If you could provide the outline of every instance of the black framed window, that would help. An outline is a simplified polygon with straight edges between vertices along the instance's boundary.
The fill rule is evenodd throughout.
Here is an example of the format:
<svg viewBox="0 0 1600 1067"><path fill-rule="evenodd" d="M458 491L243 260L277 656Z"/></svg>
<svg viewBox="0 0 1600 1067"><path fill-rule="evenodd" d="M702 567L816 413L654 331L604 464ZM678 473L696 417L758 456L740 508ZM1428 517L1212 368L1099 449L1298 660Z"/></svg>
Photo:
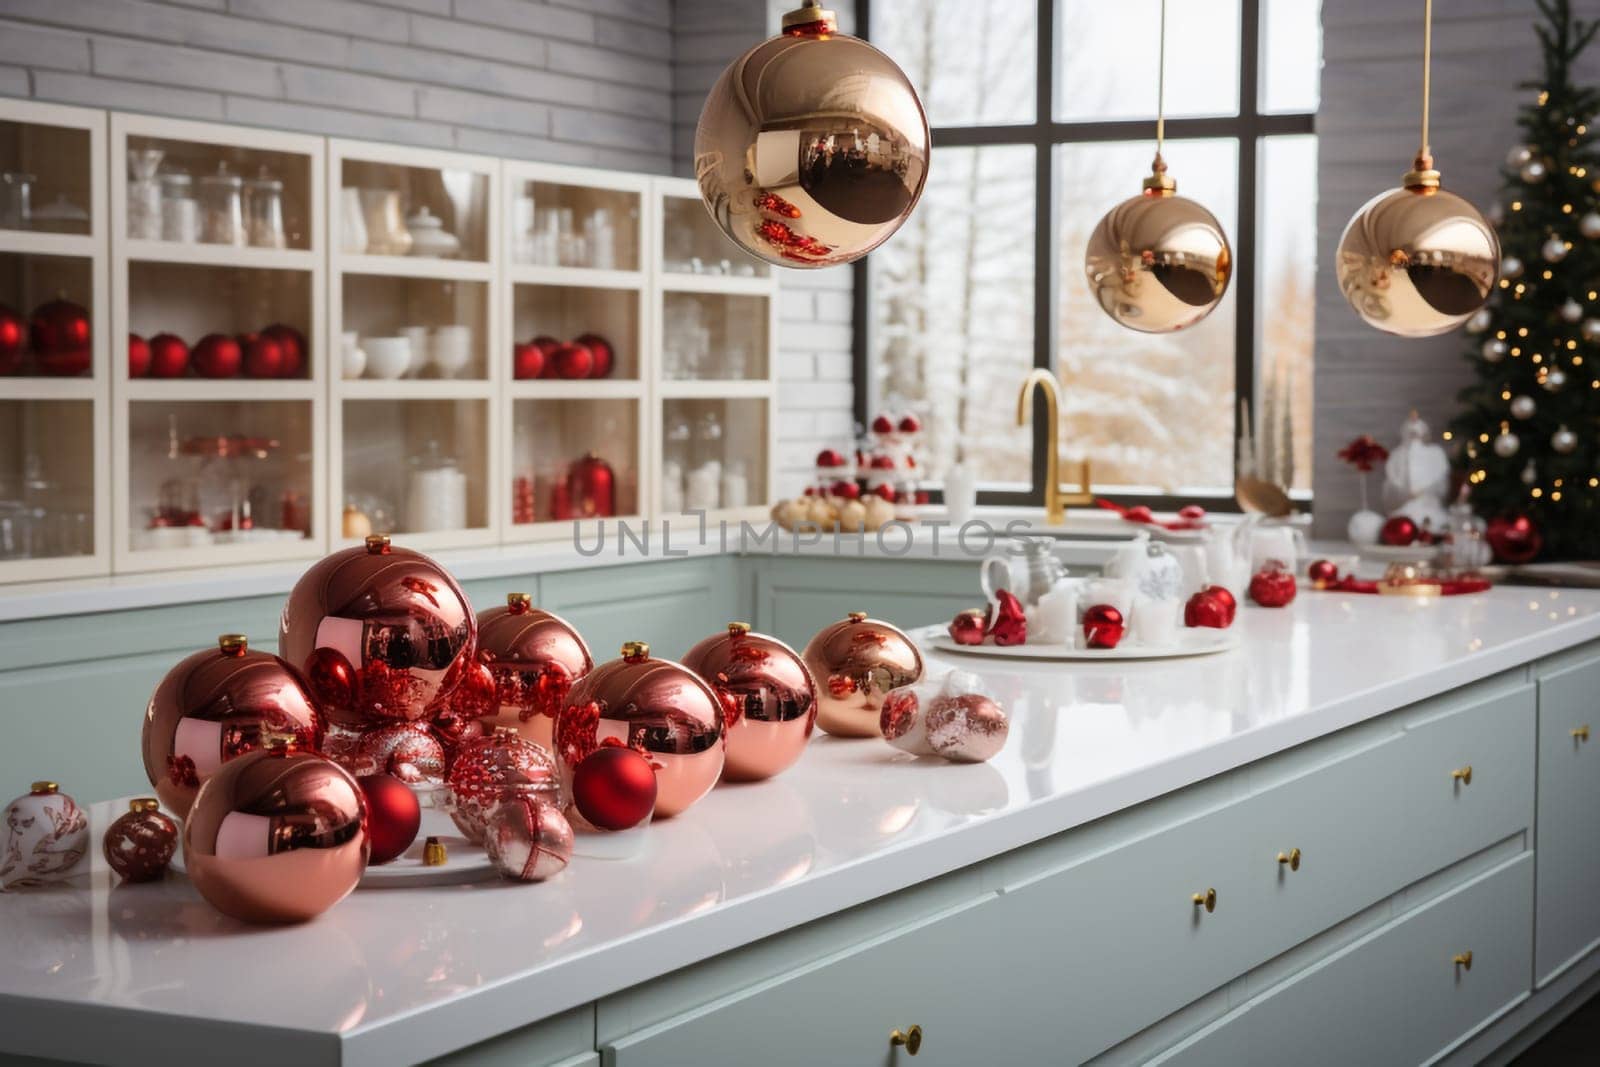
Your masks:
<svg viewBox="0 0 1600 1067"><path fill-rule="evenodd" d="M1263 472L1309 497L1316 160L1314 125L1320 69L1320 12L1317 0L1218 0L1168 4L1166 158L1181 192L1213 210L1233 243L1236 268L1228 296L1206 321L1178 335L1146 335L1123 330L1090 300L1082 268L1083 244L1105 210L1138 191L1153 152L1160 0L1107 5L1060 0L856 0L857 26L898 61L922 94L933 129L933 159L923 201L899 234L855 267L855 417L864 425L876 411L918 412L926 429L926 471L935 480L958 457L976 470L982 503L1040 503L1043 490L1045 431L1015 426L1018 387L1030 368L1051 368L1063 386L1060 436L1063 464L1090 458L1097 492L1160 506L1194 502L1229 508L1239 440L1247 425Z"/></svg>

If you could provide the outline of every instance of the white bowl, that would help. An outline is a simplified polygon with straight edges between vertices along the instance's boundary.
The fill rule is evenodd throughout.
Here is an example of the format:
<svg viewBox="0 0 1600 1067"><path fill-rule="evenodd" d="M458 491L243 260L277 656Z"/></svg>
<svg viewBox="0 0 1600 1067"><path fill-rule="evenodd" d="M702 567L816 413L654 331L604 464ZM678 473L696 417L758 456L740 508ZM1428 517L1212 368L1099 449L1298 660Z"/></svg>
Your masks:
<svg viewBox="0 0 1600 1067"><path fill-rule="evenodd" d="M362 346L367 356L366 375L371 378L398 379L406 373L412 361L412 347L410 339L403 337L366 338Z"/></svg>

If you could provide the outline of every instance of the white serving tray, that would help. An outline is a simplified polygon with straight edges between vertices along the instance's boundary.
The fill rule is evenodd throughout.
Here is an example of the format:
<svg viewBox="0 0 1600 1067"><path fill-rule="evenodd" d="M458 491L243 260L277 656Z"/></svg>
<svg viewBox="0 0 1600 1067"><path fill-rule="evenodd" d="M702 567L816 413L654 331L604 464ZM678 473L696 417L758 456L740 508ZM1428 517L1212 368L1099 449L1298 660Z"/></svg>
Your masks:
<svg viewBox="0 0 1600 1067"><path fill-rule="evenodd" d="M1242 641L1237 629L1218 630L1213 628L1195 627L1180 630L1178 640L1169 645L1151 646L1125 642L1112 649L1082 648L1060 643L1025 643L1021 645L1003 646L993 644L963 645L956 642L946 633L937 629L917 635L931 647L940 651L990 658L1073 661L1164 659L1220 653L1239 647Z"/></svg>

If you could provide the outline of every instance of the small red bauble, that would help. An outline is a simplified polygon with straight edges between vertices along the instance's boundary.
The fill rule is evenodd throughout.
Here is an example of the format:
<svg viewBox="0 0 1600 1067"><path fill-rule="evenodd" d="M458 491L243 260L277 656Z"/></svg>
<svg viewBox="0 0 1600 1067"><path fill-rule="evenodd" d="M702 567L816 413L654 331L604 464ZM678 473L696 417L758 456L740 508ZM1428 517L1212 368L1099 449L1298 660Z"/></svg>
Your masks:
<svg viewBox="0 0 1600 1067"><path fill-rule="evenodd" d="M482 844L488 818L501 802L520 796L538 797L553 803L559 803L560 785L554 761L546 750L517 736L513 730L501 728L492 735L462 745L457 752L448 776L453 820L466 838L474 844Z"/></svg>
<svg viewBox="0 0 1600 1067"><path fill-rule="evenodd" d="M595 363L593 353L586 345L571 343L559 346L552 355L556 371L556 376L562 379L581 379L590 377Z"/></svg>
<svg viewBox="0 0 1600 1067"><path fill-rule="evenodd" d="M1189 627L1229 628L1235 619L1237 607L1235 597L1223 586L1209 586L1195 593L1185 604L1184 623Z"/></svg>
<svg viewBox="0 0 1600 1067"><path fill-rule="evenodd" d="M1520 564L1530 562L1538 556L1542 546L1542 535L1532 519L1525 515L1500 516L1490 520L1487 527L1486 538L1498 560L1511 564Z"/></svg>
<svg viewBox="0 0 1600 1067"><path fill-rule="evenodd" d="M77 376L87 371L91 363L91 331L89 313L82 305L63 299L55 299L36 308L30 320L30 343L41 372L54 376Z"/></svg>
<svg viewBox="0 0 1600 1067"><path fill-rule="evenodd" d="M1178 514L1179 518L1191 522L1196 522L1203 521L1207 515L1206 509L1202 506L1197 504L1190 504L1179 509Z"/></svg>
<svg viewBox="0 0 1600 1067"><path fill-rule="evenodd" d="M888 483L883 483L874 488L872 492L886 501L893 503L897 500L897 493L894 486Z"/></svg>
<svg viewBox="0 0 1600 1067"><path fill-rule="evenodd" d="M611 466L594 452L589 452L570 467L567 483L570 504L577 518L610 517L615 515L615 478Z"/></svg>
<svg viewBox="0 0 1600 1067"><path fill-rule="evenodd" d="M546 364L544 351L538 345L531 343L519 343L514 346L513 361L514 378L521 380L537 379L543 375Z"/></svg>
<svg viewBox="0 0 1600 1067"><path fill-rule="evenodd" d="M181 338L169 333L161 333L150 339L151 361L149 372L152 377L165 378L182 377L188 368L190 356L189 346Z"/></svg>
<svg viewBox="0 0 1600 1067"><path fill-rule="evenodd" d="M964 645L978 645L982 643L986 635L985 613L978 609L969 609L956 614L949 625L948 630L949 635L956 643Z"/></svg>
<svg viewBox="0 0 1600 1067"><path fill-rule="evenodd" d="M816 466L824 468L834 468L843 467L847 461L844 456L839 450L832 448L823 448L817 455L815 462Z"/></svg>
<svg viewBox="0 0 1600 1067"><path fill-rule="evenodd" d="M357 780L366 802L368 836L371 846L370 864L376 865L386 863L403 854L415 839L420 828L421 812L420 804L414 791L398 778L385 772L359 776Z"/></svg>
<svg viewBox="0 0 1600 1067"><path fill-rule="evenodd" d="M133 378L144 377L150 373L152 361L152 353L150 343L138 334L130 332L128 336L128 377Z"/></svg>
<svg viewBox="0 0 1600 1067"><path fill-rule="evenodd" d="M588 378L599 379L609 377L613 369L615 355L613 347L606 339L595 333L584 333L575 339L577 344L586 347L592 354L592 366Z"/></svg>
<svg viewBox="0 0 1600 1067"><path fill-rule="evenodd" d="M307 344L303 334L295 327L276 322L260 331L261 335L277 342L282 352L282 361L278 376L285 378L299 378L304 376L307 359Z"/></svg>
<svg viewBox="0 0 1600 1067"><path fill-rule="evenodd" d="M246 375L255 378L282 378L285 359L282 345L275 339L264 334L243 334L236 340L242 351Z"/></svg>
<svg viewBox="0 0 1600 1067"><path fill-rule="evenodd" d="M1024 609L1017 597L1007 590L1000 590L997 594L997 601L986 624L987 636L992 637L997 645L1010 646L1025 644L1027 634L1027 625Z"/></svg>
<svg viewBox="0 0 1600 1067"><path fill-rule="evenodd" d="M859 499L861 491L859 484L853 481L845 480L834 482L829 491L832 495L849 500Z"/></svg>
<svg viewBox="0 0 1600 1067"><path fill-rule="evenodd" d="M20 314L11 308L0 304L0 375L16 374L21 368L26 348L25 341L26 325Z"/></svg>
<svg viewBox="0 0 1600 1067"><path fill-rule="evenodd" d="M1398 547L1408 546L1417 541L1419 534L1418 526L1411 518L1401 515L1397 515L1389 518L1383 525L1380 532L1380 541L1386 545Z"/></svg>
<svg viewBox="0 0 1600 1067"><path fill-rule="evenodd" d="M1117 647L1124 635L1126 628L1124 617L1120 610L1111 605L1102 604L1091 606L1085 611L1082 624L1087 646L1091 648L1110 649Z"/></svg>
<svg viewBox="0 0 1600 1067"><path fill-rule="evenodd" d="M1337 584L1340 577L1337 566L1327 559L1320 559L1312 562L1308 567L1307 575L1314 589L1322 590L1330 588Z"/></svg>
<svg viewBox="0 0 1600 1067"><path fill-rule="evenodd" d="M122 881L133 883L155 880L164 873L177 848L179 833L177 824L160 810L156 798L139 798L130 802L129 810L112 823L102 839L103 853L108 864Z"/></svg>
<svg viewBox="0 0 1600 1067"><path fill-rule="evenodd" d="M238 342L225 334L207 334L193 347L192 358L195 369L202 376L212 378L230 378L239 375L242 363L242 353Z"/></svg>
<svg viewBox="0 0 1600 1067"><path fill-rule="evenodd" d="M1148 524L1154 522L1154 515L1151 508L1145 505L1136 505L1128 508L1124 511L1124 517L1129 521Z"/></svg>
<svg viewBox="0 0 1600 1067"><path fill-rule="evenodd" d="M1272 608L1284 607L1294 600L1297 590L1297 585L1294 575L1279 561L1270 561L1251 578L1248 589L1249 597L1260 606Z"/></svg>
<svg viewBox="0 0 1600 1067"><path fill-rule="evenodd" d="M907 414L900 419L898 426L899 433L908 434L912 434L920 432L922 428L920 421L914 414Z"/></svg>
<svg viewBox="0 0 1600 1067"><path fill-rule="evenodd" d="M637 825L652 815L656 799L657 785L655 772L646 758L635 750L612 745L598 748L580 761L573 773L572 783L573 803L581 816L600 829L620 831Z"/></svg>
<svg viewBox="0 0 1600 1067"><path fill-rule="evenodd" d="M530 342L541 351L544 357L543 368L540 377L550 379L559 377L554 359L554 354L563 344L558 339L548 335L538 335Z"/></svg>
<svg viewBox="0 0 1600 1067"><path fill-rule="evenodd" d="M879 414L873 420L871 424L872 432L880 435L893 433L895 430L895 423L887 414Z"/></svg>

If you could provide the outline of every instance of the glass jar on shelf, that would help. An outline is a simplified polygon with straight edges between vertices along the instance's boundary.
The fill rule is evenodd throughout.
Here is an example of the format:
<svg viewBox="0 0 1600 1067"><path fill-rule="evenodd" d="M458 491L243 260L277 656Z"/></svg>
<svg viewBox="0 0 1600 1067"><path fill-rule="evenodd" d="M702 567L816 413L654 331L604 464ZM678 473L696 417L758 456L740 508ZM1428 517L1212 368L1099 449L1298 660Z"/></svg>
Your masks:
<svg viewBox="0 0 1600 1067"><path fill-rule="evenodd" d="M200 184L201 210L202 214L201 239L204 243L238 246L247 244L242 199L243 182L240 177L228 171L225 163L220 163L216 172L202 177Z"/></svg>
<svg viewBox="0 0 1600 1067"><path fill-rule="evenodd" d="M597 269L612 270L616 268L616 243L617 233L610 211L605 208L595 208L584 220L584 239L587 256L587 266Z"/></svg>
<svg viewBox="0 0 1600 1067"><path fill-rule="evenodd" d="M720 419L714 411L706 411L695 421L692 454L692 466L688 469L685 480L685 501L688 511L714 510L722 506L721 498L723 462L723 430Z"/></svg>
<svg viewBox="0 0 1600 1067"><path fill-rule="evenodd" d="M445 453L438 441L430 439L419 454L412 458L406 505L406 532L419 532L465 529L467 525L467 479L454 457Z"/></svg>
<svg viewBox="0 0 1600 1067"><path fill-rule="evenodd" d="M138 240L160 240L162 235L162 187L158 170L165 155L164 150L153 148L130 148L127 153L128 178L127 185L127 206L128 238Z"/></svg>
<svg viewBox="0 0 1600 1067"><path fill-rule="evenodd" d="M541 207L535 209L535 223L530 236L530 248L529 263L541 265L557 265L560 260L560 212L554 207Z"/></svg>
<svg viewBox="0 0 1600 1067"><path fill-rule="evenodd" d="M31 228L32 212L32 189L37 180L34 175L21 172L7 172L0 175L0 228L23 230Z"/></svg>
<svg viewBox="0 0 1600 1067"><path fill-rule="evenodd" d="M721 505L725 508L743 508L749 506L749 484L744 461L735 460L728 463L722 474L721 489Z"/></svg>
<svg viewBox="0 0 1600 1067"><path fill-rule="evenodd" d="M180 170L170 170L160 174L161 198L161 239L171 242L193 243L199 240L199 208L193 194L193 184L191 176Z"/></svg>
<svg viewBox="0 0 1600 1067"><path fill-rule="evenodd" d="M559 230L559 264L563 266L582 267L587 265L587 251L584 237L577 229L574 210L570 207L562 207L558 209Z"/></svg>
<svg viewBox="0 0 1600 1067"><path fill-rule="evenodd" d="M283 183L272 175L264 166L255 178L245 184L247 207L249 244L256 247L283 248L287 246L283 209Z"/></svg>

